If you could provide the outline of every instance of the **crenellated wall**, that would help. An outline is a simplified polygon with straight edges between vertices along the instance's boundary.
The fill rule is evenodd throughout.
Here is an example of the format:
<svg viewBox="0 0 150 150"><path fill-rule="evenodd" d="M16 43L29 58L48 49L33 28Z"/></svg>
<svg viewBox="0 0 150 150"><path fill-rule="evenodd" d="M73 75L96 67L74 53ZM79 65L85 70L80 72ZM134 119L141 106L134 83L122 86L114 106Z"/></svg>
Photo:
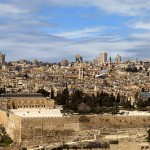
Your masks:
<svg viewBox="0 0 150 150"><path fill-rule="evenodd" d="M50 117L42 118L23 118L22 121L22 141L26 141L26 145L31 145L35 144L35 145L42 141L43 143L58 142L63 142L64 138L66 141L71 139L71 135L74 131L85 130L97 129L104 128L145 128L150 127L150 116L120 116L104 115L100 115L86 116L87 119L88 117L88 121L84 120L82 121L78 118L82 117L78 115L78 116L63 117L57 118L48 118Z"/></svg>
<svg viewBox="0 0 150 150"><path fill-rule="evenodd" d="M100 115L94 116L94 115L92 116L87 116L90 120L90 122L86 123L80 123L80 126L84 128L92 127L93 128L97 129L98 128L105 128L103 127L110 128L110 127L117 128L131 128L146 127L150 127L150 116L125 116L109 115ZM85 124L87 124L87 126L85 127Z"/></svg>
<svg viewBox="0 0 150 150"><path fill-rule="evenodd" d="M44 144L48 144L54 142L63 142L63 140L68 141L71 139L73 134L78 131L105 128L146 128L150 127L150 116L131 116L103 115L90 115L92 116L87 115L83 117L84 116L77 115L58 117L42 117L44 118L38 117L29 118L24 117L22 118L20 117L4 111L0 110L0 123L3 124L6 129L7 132L13 140L18 142L22 144L24 146L29 146L33 145L36 146Z"/></svg>

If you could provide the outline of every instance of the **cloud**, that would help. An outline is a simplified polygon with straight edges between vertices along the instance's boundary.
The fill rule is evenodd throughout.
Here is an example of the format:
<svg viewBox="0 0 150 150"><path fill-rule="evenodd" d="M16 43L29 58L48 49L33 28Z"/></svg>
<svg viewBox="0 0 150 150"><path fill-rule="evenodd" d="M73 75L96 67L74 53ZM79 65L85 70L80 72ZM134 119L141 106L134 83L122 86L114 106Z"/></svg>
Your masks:
<svg viewBox="0 0 150 150"><path fill-rule="evenodd" d="M150 44L149 37L149 33L141 33L136 30L140 29L149 30L150 28L150 23L143 20L141 22L141 17L150 15L147 13L150 9L150 2L147 0L68 0L70 1L62 0L16 0L4 0L3 4L0 1L0 48L6 55L7 60L28 59L32 59L36 58L38 59L50 61L52 60L59 61L63 58L73 60L76 53L80 53L83 57L90 60L99 56L100 51L105 51L114 58L118 53L124 57L137 57L137 55L142 57L150 55L150 51L148 51ZM80 25L76 22L71 23L71 20L67 20L68 26L63 22L68 11L63 11L62 15L58 10L62 8L66 10L69 8L77 8L74 10L76 14L76 12L83 8L98 9L97 13L103 12L104 16L115 15L125 17L130 16L135 19L139 14L138 20L140 21L132 22L130 28L132 31L129 32L123 29L126 26L120 26L121 30L114 31L112 27L108 24L113 22L110 17L110 22L107 22L107 25L98 22L102 18L98 15L95 15L95 22L92 20L90 25L83 21L84 24ZM122 35L119 31L123 31L127 33ZM94 15L90 11L89 14ZM142 53L144 49L146 53ZM77 7L82 7L78 10ZM80 23L79 17L81 16L77 16ZM100 21L102 22L106 20L105 19ZM91 19L89 18L83 18L86 19ZM127 22L129 19L127 17ZM131 29L135 29L134 31Z"/></svg>
<svg viewBox="0 0 150 150"><path fill-rule="evenodd" d="M92 5L99 8L108 13L121 15L125 15L136 16L146 15L146 13L149 9L150 11L150 1L144 0L110 0L112 1L108 0L89 0L91 4Z"/></svg>
<svg viewBox="0 0 150 150"><path fill-rule="evenodd" d="M96 7L105 12L111 14L126 15L135 16L139 16L148 15L146 14L150 9L150 1L146 0L75 0L70 0L66 2L65 0L47 0L47 2L49 5L64 6L77 6L88 7L92 6Z"/></svg>
<svg viewBox="0 0 150 150"><path fill-rule="evenodd" d="M23 9L16 6L17 5L9 4L0 4L0 16L5 16L10 17L8 16L12 17L10 16L15 15L26 13L28 13L28 10Z"/></svg>
<svg viewBox="0 0 150 150"><path fill-rule="evenodd" d="M86 37L90 38L91 37L95 37L96 38L99 34L99 33L105 29L107 27L102 26L100 27L95 27L87 28L80 30L71 31L67 32L55 33L54 35L56 36L68 38L82 38Z"/></svg>
<svg viewBox="0 0 150 150"><path fill-rule="evenodd" d="M147 33L137 33L131 34L131 37L137 40L141 40L148 41L150 42L150 32L145 32Z"/></svg>
<svg viewBox="0 0 150 150"><path fill-rule="evenodd" d="M75 54L80 53L83 57L85 61L85 58L89 60L93 59L96 57L98 57L101 51L105 51L109 53L107 54L113 58L117 55L115 54L119 54L124 58L135 58L141 56L143 59L145 54L144 54L142 50L145 49L146 51L146 56L150 55L150 52L147 50L150 46L149 41L141 41L133 39L131 40L126 40L124 39L113 41L113 37L108 38L104 41L103 42L100 38L95 40L94 38L87 41L79 41L69 40L55 36L35 35L24 35L20 34L16 35L12 34L9 39L8 37L7 37L0 40L0 45L2 50L5 54L5 50L7 50L7 52L6 56L7 60L28 59L32 60L32 59L36 58L40 60L53 61L60 61L65 58L65 59L74 60L74 58Z"/></svg>
<svg viewBox="0 0 150 150"><path fill-rule="evenodd" d="M130 26L136 29L139 29L150 30L150 22L146 21L138 21L136 22L132 22L134 23Z"/></svg>
<svg viewBox="0 0 150 150"><path fill-rule="evenodd" d="M17 0L11 0L9 1L13 3L17 6L24 7L30 11L31 12L39 10L41 7L46 6L50 6L69 7L73 7L77 6L86 7L90 7L92 6L100 9L107 13L112 14L125 15L136 16L147 15L148 11L150 11L150 1L146 0L68 0L70 1L62 0L44 0L44 2L41 0L21 0L23 1Z"/></svg>

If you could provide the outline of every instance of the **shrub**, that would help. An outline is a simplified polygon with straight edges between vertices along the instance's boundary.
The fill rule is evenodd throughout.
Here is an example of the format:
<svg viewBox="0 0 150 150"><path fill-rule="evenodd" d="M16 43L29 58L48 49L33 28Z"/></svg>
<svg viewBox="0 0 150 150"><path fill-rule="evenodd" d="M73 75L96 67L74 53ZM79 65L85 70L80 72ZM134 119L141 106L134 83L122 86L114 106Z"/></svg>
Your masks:
<svg viewBox="0 0 150 150"><path fill-rule="evenodd" d="M2 138L2 139L0 143L1 146L6 147L13 143L13 142L10 137L5 136L3 137Z"/></svg>
<svg viewBox="0 0 150 150"><path fill-rule="evenodd" d="M80 116L79 121L79 122L84 123L86 123L90 122L90 118L89 118L86 116Z"/></svg>
<svg viewBox="0 0 150 150"><path fill-rule="evenodd" d="M148 138L147 136L147 141L150 142L150 129L147 130Z"/></svg>
<svg viewBox="0 0 150 150"><path fill-rule="evenodd" d="M109 144L118 144L120 142L117 140L113 140L109 141Z"/></svg>
<svg viewBox="0 0 150 150"><path fill-rule="evenodd" d="M110 147L110 145L109 144L105 142L106 143L102 143L98 141L94 141L96 142L90 142L83 148L89 149L96 148L100 149L98 148L102 149L100 148L105 148L105 149Z"/></svg>
<svg viewBox="0 0 150 150"><path fill-rule="evenodd" d="M22 150L26 150L28 149L24 147L22 148L20 149Z"/></svg>

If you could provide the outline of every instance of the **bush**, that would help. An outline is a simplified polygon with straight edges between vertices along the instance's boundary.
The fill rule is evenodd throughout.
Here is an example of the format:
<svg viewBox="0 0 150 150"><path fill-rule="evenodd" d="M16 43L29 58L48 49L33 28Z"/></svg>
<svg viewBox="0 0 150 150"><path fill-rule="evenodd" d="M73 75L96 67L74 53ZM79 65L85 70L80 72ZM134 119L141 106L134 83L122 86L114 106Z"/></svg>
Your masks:
<svg viewBox="0 0 150 150"><path fill-rule="evenodd" d="M20 149L22 150L26 150L28 149L24 147L22 148Z"/></svg>
<svg viewBox="0 0 150 150"><path fill-rule="evenodd" d="M13 142L10 137L4 137L6 136L2 137L2 139L0 143L0 146L6 147L13 143Z"/></svg>
<svg viewBox="0 0 150 150"><path fill-rule="evenodd" d="M101 148L102 146L103 145L99 142L91 142L87 144L86 148Z"/></svg>
<svg viewBox="0 0 150 150"><path fill-rule="evenodd" d="M120 142L117 140L113 140L109 141L109 144L118 144Z"/></svg>
<svg viewBox="0 0 150 150"><path fill-rule="evenodd" d="M89 142L84 148L88 149L97 148L105 148L105 149L110 147L110 145L109 144L105 142L106 143L102 143L98 141L94 141L96 142Z"/></svg>
<svg viewBox="0 0 150 150"><path fill-rule="evenodd" d="M147 141L150 142L150 129L147 130L148 138L147 136Z"/></svg>
<svg viewBox="0 0 150 150"><path fill-rule="evenodd" d="M84 123L86 123L90 122L90 118L89 118L86 116L82 116L79 118L79 122Z"/></svg>
<svg viewBox="0 0 150 150"><path fill-rule="evenodd" d="M52 148L52 150L58 150L69 149L69 146L67 145L62 145L64 146L55 147L57 148Z"/></svg>

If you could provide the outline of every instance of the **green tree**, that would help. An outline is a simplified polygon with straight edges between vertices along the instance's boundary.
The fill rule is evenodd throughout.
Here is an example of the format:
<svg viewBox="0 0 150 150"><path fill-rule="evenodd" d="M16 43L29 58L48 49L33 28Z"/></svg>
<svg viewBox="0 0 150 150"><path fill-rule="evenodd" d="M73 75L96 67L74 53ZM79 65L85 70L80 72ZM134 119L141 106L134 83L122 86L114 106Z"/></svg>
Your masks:
<svg viewBox="0 0 150 150"><path fill-rule="evenodd" d="M78 109L78 105L83 102L83 92L78 90L74 92L73 92L69 98L69 100L68 107L72 110L76 112Z"/></svg>
<svg viewBox="0 0 150 150"><path fill-rule="evenodd" d="M111 101L109 96L105 96L102 101L102 106L108 107L112 107L113 106L113 102Z"/></svg>
<svg viewBox="0 0 150 150"><path fill-rule="evenodd" d="M68 105L69 101L69 93L68 88L66 88L61 92L63 93L58 94L56 98L55 99L55 100L59 105ZM65 106L65 107L66 107L67 106Z"/></svg>
<svg viewBox="0 0 150 150"><path fill-rule="evenodd" d="M131 102L127 100L126 102L125 100L123 107L126 109L133 109L134 108L131 104Z"/></svg>
<svg viewBox="0 0 150 150"><path fill-rule="evenodd" d="M145 88L143 88L142 87L141 92L145 92Z"/></svg>
<svg viewBox="0 0 150 150"><path fill-rule="evenodd" d="M41 89L37 90L37 93L41 93L44 97L49 97L50 93L44 89Z"/></svg>
<svg viewBox="0 0 150 150"><path fill-rule="evenodd" d="M69 93L68 88L65 88L62 93L62 105L67 105L69 101Z"/></svg>
<svg viewBox="0 0 150 150"><path fill-rule="evenodd" d="M51 87L51 99L54 99L54 91Z"/></svg>
<svg viewBox="0 0 150 150"><path fill-rule="evenodd" d="M78 112L83 113L89 113L91 110L90 106L87 104L82 102L82 104L81 102L78 106Z"/></svg>
<svg viewBox="0 0 150 150"><path fill-rule="evenodd" d="M16 66L15 70L16 69L19 73L22 69L22 67L21 66Z"/></svg>
<svg viewBox="0 0 150 150"><path fill-rule="evenodd" d="M6 93L6 92L5 88L0 88L0 94Z"/></svg>
<svg viewBox="0 0 150 150"><path fill-rule="evenodd" d="M118 93L117 95L116 102L119 103L120 103L120 94Z"/></svg>

